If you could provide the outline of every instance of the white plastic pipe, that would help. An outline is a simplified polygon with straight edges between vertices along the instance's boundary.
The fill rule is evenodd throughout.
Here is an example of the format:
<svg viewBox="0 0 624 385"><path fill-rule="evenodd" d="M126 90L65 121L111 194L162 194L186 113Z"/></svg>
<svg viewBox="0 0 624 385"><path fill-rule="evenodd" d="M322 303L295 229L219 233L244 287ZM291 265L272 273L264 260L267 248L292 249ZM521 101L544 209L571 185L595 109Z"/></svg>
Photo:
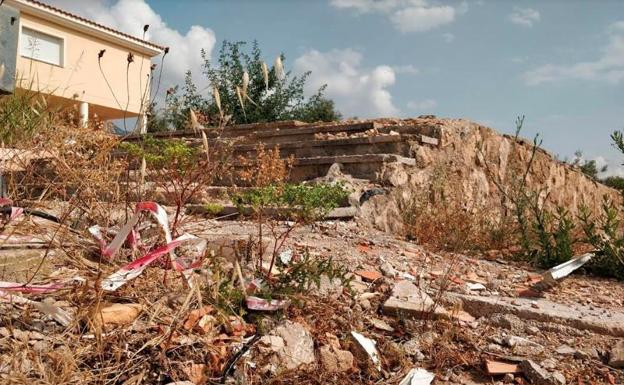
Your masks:
<svg viewBox="0 0 624 385"><path fill-rule="evenodd" d="M89 113L89 104L86 102L81 102L80 104L80 108L79 112L80 116L80 122L83 127L85 127L88 125Z"/></svg>

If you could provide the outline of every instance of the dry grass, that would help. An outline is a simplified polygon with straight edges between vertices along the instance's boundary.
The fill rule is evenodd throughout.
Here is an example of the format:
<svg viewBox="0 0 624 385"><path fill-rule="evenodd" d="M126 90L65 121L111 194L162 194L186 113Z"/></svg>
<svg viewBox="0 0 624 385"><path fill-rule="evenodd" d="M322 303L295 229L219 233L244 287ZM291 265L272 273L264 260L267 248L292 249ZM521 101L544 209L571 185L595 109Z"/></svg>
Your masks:
<svg viewBox="0 0 624 385"><path fill-rule="evenodd" d="M239 157L241 168L238 173L239 179L244 182L253 187L263 187L274 184L279 185L287 181L291 169L294 163L294 157L292 155L285 159L281 158L278 144L272 149L266 149L263 143L256 145L256 155L251 159L243 157Z"/></svg>
<svg viewBox="0 0 624 385"><path fill-rule="evenodd" d="M467 206L465 197L458 194L454 185L461 182L447 174L442 165L436 168L428 186L419 190L409 199L401 201L401 210L403 217L404 230L407 237L434 250L454 252L481 252L493 249L502 249L510 247L517 243L517 229L512 217L506 216L504 207L493 208L479 202L479 199L472 199L473 205Z"/></svg>

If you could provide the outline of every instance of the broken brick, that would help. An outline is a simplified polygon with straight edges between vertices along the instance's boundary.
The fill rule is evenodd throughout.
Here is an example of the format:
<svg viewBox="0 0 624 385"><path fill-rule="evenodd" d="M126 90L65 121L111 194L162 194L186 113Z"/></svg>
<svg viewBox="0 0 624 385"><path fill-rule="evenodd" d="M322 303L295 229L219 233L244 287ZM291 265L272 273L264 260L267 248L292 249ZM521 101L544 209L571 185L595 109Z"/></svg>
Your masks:
<svg viewBox="0 0 624 385"><path fill-rule="evenodd" d="M363 280L371 282L379 279L382 278L382 274L376 271L358 270L359 271L355 271L355 274L359 275Z"/></svg>
<svg viewBox="0 0 624 385"><path fill-rule="evenodd" d="M486 372L490 375L503 375L509 373L519 373L520 371L518 364L512 364L504 362L491 360L486 360L485 362Z"/></svg>

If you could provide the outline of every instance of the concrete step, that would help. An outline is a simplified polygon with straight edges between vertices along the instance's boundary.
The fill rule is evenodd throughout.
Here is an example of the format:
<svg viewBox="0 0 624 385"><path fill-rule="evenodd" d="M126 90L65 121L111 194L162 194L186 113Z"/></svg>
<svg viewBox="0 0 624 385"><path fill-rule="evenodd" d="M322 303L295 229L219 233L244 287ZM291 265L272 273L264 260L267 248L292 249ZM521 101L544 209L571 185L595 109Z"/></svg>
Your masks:
<svg viewBox="0 0 624 385"><path fill-rule="evenodd" d="M269 143L279 143L299 140L305 138L313 138L316 133L326 133L347 132L352 133L365 131L376 128L382 128L381 124L372 121L360 122L318 123L304 123L296 121L281 121L283 122L263 123L242 125L228 126L222 129L211 127L204 130L209 138L239 138L247 140L251 143L256 143L259 141ZM151 133L151 136L162 139L171 138L201 138L200 132L196 130L183 130L179 131ZM144 136L136 134L125 137L125 141L135 141L139 140Z"/></svg>
<svg viewBox="0 0 624 385"><path fill-rule="evenodd" d="M339 155L333 155L295 158L290 174L289 181L296 183L313 179L326 175L331 165L335 163L341 164L343 172L359 179L367 179L374 182L379 180L379 174L385 165L391 163L397 163L406 166L416 166L415 159L395 154L383 153L381 154ZM231 186L235 184L239 186L245 185L235 179L236 170L244 166L237 158L233 160L234 171L226 178L213 182L217 186ZM130 170L130 182L136 182L139 178L138 170ZM146 182L152 182L149 175Z"/></svg>
<svg viewBox="0 0 624 385"><path fill-rule="evenodd" d="M306 158L324 156L328 156L372 154L395 154L403 156L410 156L410 142L418 143L418 138L411 135L398 135L383 135L315 140L290 142L279 144L280 154L283 157L294 156L298 158ZM256 148L258 144L246 144L235 146L234 151L235 155L241 155L253 158L257 153Z"/></svg>
<svg viewBox="0 0 624 385"><path fill-rule="evenodd" d="M365 154L361 155L327 156L304 158L297 158L294 163L294 166L290 174L290 179L299 182L314 179L326 175L332 164L336 163L341 164L343 173L348 174L356 178L363 179L367 179L374 182L379 181L380 174L386 164L397 163L406 166L415 166L416 162L414 158L409 158L394 154Z"/></svg>

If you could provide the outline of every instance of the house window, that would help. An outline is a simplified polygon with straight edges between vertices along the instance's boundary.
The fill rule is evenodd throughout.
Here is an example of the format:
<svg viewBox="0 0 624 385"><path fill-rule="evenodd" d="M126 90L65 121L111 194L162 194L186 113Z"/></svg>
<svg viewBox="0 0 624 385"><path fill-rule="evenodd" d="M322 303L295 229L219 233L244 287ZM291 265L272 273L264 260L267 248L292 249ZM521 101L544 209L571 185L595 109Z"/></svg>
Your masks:
<svg viewBox="0 0 624 385"><path fill-rule="evenodd" d="M63 39L40 32L23 26L20 41L20 52L21 56L59 66L63 66Z"/></svg>

